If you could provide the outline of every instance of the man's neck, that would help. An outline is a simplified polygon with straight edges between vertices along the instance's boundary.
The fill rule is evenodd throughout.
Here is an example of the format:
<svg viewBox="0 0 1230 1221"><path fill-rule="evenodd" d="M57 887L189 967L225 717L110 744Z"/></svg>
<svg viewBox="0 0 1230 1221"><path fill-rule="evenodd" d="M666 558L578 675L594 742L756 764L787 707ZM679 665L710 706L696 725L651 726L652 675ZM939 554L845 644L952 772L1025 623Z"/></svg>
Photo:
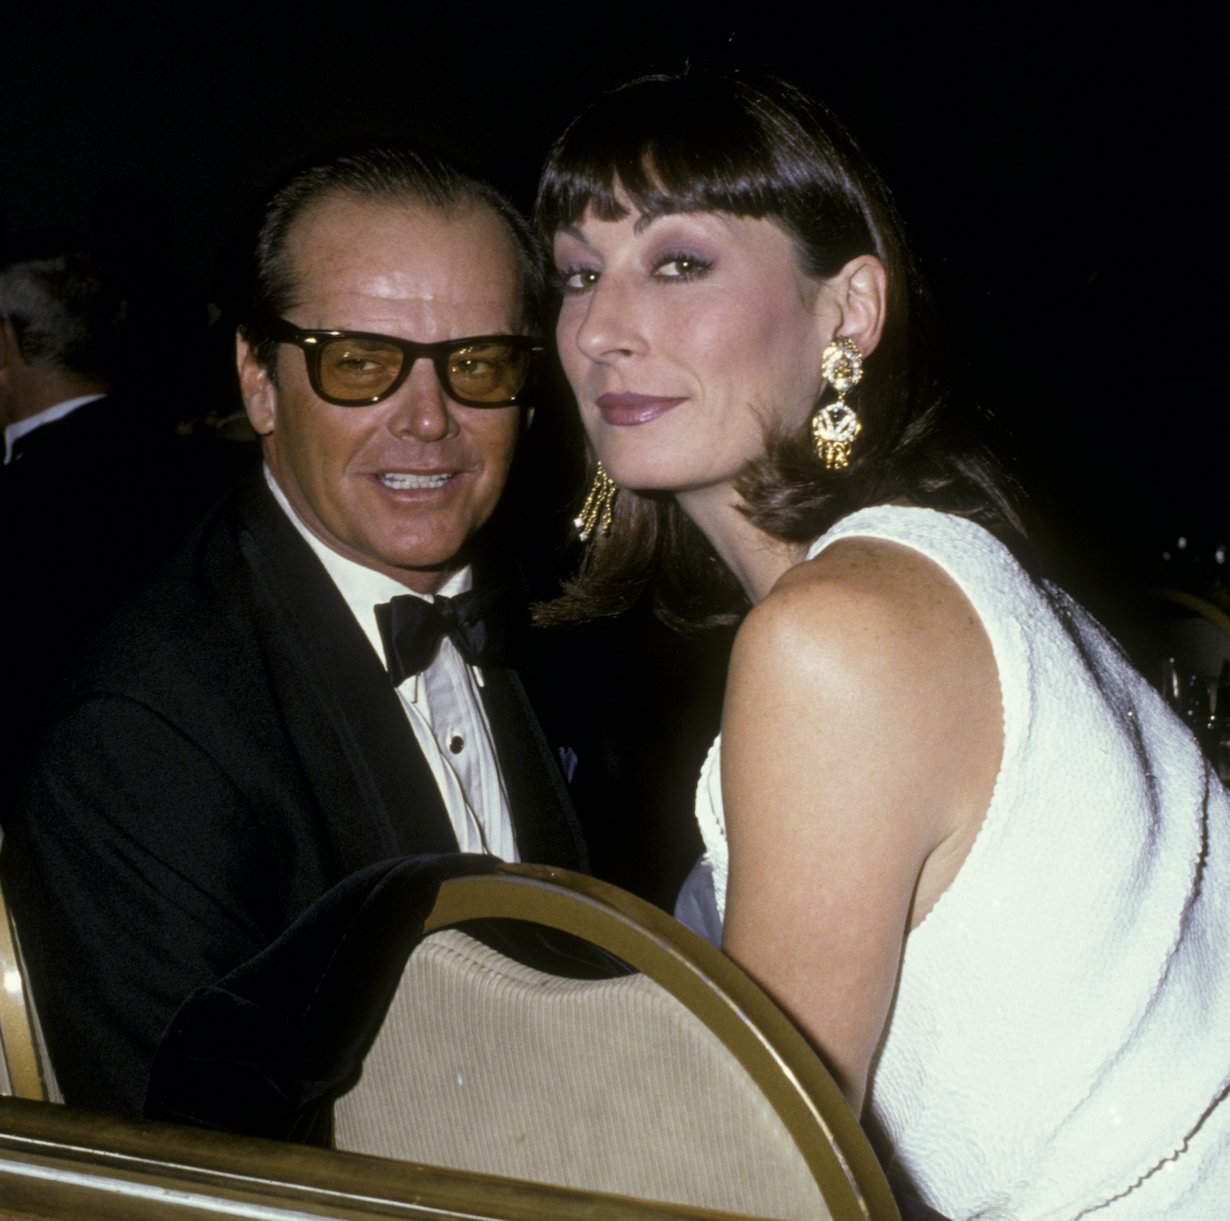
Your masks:
<svg viewBox="0 0 1230 1221"><path fill-rule="evenodd" d="M386 574L364 566L329 547L312 532L300 518L266 464L263 468L264 477L276 502L319 560L348 606L378 657L383 660L384 653L373 609L378 604L399 595L416 593ZM437 593L452 596L472 588L472 573L467 565L451 575Z"/></svg>
<svg viewBox="0 0 1230 1221"><path fill-rule="evenodd" d="M110 387L103 380L56 373L28 375L11 388L13 393L6 395L5 426L21 422L39 416L62 403L79 399L92 399L102 397L110 392Z"/></svg>

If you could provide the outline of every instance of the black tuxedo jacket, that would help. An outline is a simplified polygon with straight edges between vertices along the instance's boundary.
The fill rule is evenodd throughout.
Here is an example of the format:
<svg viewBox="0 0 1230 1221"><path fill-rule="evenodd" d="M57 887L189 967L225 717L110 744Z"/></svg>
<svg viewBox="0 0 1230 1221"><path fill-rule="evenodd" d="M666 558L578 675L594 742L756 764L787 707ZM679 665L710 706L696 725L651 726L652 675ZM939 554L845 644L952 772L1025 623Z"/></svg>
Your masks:
<svg viewBox="0 0 1230 1221"><path fill-rule="evenodd" d="M1 555L6 582L5 597L0 600L0 703L9 726L6 742L12 759L25 761L41 729L47 700L68 641L78 641L184 537L225 486L215 454L224 447L156 432L135 404L122 396L111 395L84 405L59 420L44 424L18 440L15 461L0 467L0 519L5 523ZM15 776L11 767L0 778L0 821L12 803Z"/></svg>
<svg viewBox="0 0 1230 1221"><path fill-rule="evenodd" d="M358 868L402 854L456 852L457 844L436 787L385 671L324 569L257 477L230 494L144 590L110 620L101 646L76 676L5 830L0 869L19 926L54 1064L69 1103L139 1113L153 1050L170 1016L192 989L213 981L261 950L317 897ZM563 781L513 670L485 671L484 698L509 796L520 854L526 860L584 869L585 854Z"/></svg>
<svg viewBox="0 0 1230 1221"><path fill-rule="evenodd" d="M194 992L171 1020L152 1067L145 1111L148 1118L198 1125L247 1135L330 1145L332 1102L353 1084L378 1033L443 882L449 878L493 871L499 866L488 856L453 854L383 861L354 873L315 902L271 945L220 981ZM572 979L607 979L629 974L627 965L588 942L542 926L510 919L469 920L461 927L504 955L545 973Z"/></svg>

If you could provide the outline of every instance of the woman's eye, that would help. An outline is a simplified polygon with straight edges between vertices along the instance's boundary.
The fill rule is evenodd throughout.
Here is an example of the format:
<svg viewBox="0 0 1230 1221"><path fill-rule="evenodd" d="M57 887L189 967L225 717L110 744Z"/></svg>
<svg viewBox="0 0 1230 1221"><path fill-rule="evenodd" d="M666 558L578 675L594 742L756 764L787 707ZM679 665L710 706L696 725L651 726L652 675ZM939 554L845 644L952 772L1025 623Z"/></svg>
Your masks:
<svg viewBox="0 0 1230 1221"><path fill-rule="evenodd" d="M702 275L711 269L713 263L696 255L679 253L666 255L657 261L654 274L665 279L692 279Z"/></svg>
<svg viewBox="0 0 1230 1221"><path fill-rule="evenodd" d="M557 270L555 277L556 284L559 290L565 293L579 293L587 291L597 283L600 274L597 270L590 268L568 268Z"/></svg>

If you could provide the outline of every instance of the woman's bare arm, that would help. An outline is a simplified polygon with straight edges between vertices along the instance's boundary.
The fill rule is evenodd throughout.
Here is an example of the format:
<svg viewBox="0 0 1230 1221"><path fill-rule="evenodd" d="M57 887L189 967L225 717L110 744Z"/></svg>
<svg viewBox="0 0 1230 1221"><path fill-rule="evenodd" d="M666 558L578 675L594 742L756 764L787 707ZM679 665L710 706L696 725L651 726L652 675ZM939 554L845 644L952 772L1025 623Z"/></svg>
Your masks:
<svg viewBox="0 0 1230 1221"><path fill-rule="evenodd" d="M856 1110L862 1110L870 1062L888 1018L905 936L957 873L989 802L1003 746L999 689L990 643L964 595L938 567L909 549L873 540L845 540L787 574L742 626L733 653L723 721L722 783L731 858L724 947L775 996L821 1050Z"/></svg>

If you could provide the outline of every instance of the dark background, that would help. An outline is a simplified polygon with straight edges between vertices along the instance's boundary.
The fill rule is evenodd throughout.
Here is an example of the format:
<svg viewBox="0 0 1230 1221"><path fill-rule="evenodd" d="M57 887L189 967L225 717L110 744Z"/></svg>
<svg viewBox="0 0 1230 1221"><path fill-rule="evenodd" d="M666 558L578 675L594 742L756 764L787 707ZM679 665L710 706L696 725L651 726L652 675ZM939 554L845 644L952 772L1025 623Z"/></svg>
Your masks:
<svg viewBox="0 0 1230 1221"><path fill-rule="evenodd" d="M1055 557L1070 583L1122 597L1124 574L1145 570L1180 533L1210 549L1227 536L1223 472L1230 434L1226 413L1225 69L1214 30L1171 5L1128 18L1035 7L962 22L930 7L924 20L904 21L882 5L815 6L803 24L759 3L751 16L716 18L711 7L670 3L589 6L348 3L69 6L58 2L11 5L0 31L0 232L53 224L88 230L99 223L160 261L168 295L212 292L218 256L283 170L314 151L369 137L428 139L528 202L548 142L596 92L647 70L676 70L689 61L770 67L816 91L849 123L893 186L950 328L962 384L981 401L1062 543ZM189 381L202 396L226 394L170 344L150 356L172 396Z"/></svg>
<svg viewBox="0 0 1230 1221"><path fill-rule="evenodd" d="M879 4L810 5L805 23L759 1L734 18L715 18L712 7L677 3L538 5L385 2L171 5L13 0L0 13L0 236L46 225L96 232L146 268L148 340L135 373L171 421L237 406L228 365L233 345L224 319L203 342L192 328L217 294L218 263L285 170L315 153L365 139L426 139L528 203L550 140L599 91L651 70L679 71L687 62L770 68L812 89L846 120L893 187L948 326L960 391L981 405L1041 518L1036 533L1057 576L1125 638L1150 584L1181 584L1230 599L1219 556L1230 538L1223 471L1230 446L1226 373L1225 80L1221 33L1172 4L1128 18L1037 6L961 21L930 4L910 20ZM653 625L643 607L620 623L595 623L555 644L570 682L535 702L544 723L593 731L580 756L602 762L573 785L598 873L668 905L699 848L690 808L696 770L714 728L728 636L712 634L684 648ZM512 520L524 545L560 555L567 512L541 513L568 501L566 403L541 404Z"/></svg>

